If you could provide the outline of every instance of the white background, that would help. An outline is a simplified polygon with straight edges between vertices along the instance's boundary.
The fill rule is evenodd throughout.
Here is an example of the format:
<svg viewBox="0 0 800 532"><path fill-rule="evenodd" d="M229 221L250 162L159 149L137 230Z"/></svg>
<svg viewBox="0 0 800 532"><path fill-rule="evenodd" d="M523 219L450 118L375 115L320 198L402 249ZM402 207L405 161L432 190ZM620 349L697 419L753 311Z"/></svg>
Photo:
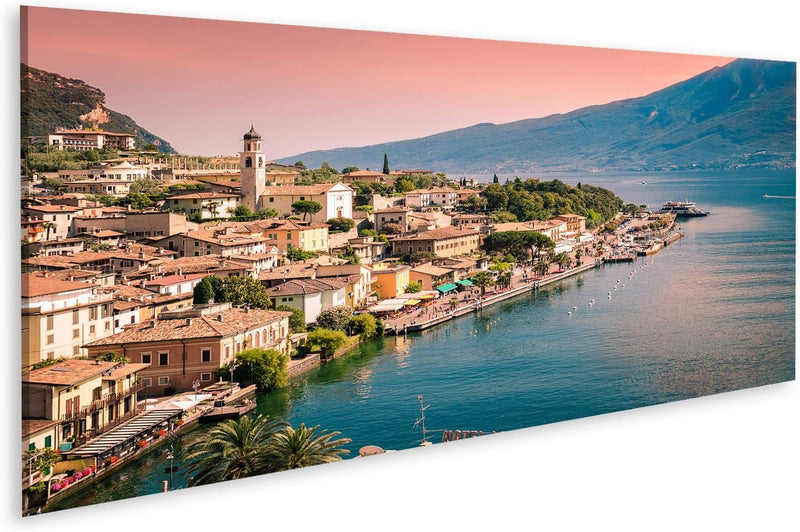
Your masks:
<svg viewBox="0 0 800 532"><path fill-rule="evenodd" d="M3 219L5 296L2 320L5 336L2 421L3 521L21 530L207 530L211 527L247 527L256 531L285 529L370 530L578 529L637 530L797 530L799 393L797 381L743 391L414 450L163 495L157 495L20 520L19 516L19 376L17 372L19 351L17 193L18 92L18 4L3 0L2 25L5 45L2 57L6 93L0 115L3 133ZM499 0L448 2L406 0L385 6L379 1L207 2L138 0L133 2L67 0L59 2L30 2L35 5L387 31L798 61L800 53L796 13L783 1L727 2L715 7L696 1L659 2L587 1L543 5Z"/></svg>

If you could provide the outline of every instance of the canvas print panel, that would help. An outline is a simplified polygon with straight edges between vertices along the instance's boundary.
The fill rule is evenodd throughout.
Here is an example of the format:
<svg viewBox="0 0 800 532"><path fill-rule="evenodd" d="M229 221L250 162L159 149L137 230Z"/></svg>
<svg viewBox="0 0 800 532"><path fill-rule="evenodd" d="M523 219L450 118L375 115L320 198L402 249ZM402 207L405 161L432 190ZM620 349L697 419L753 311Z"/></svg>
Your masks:
<svg viewBox="0 0 800 532"><path fill-rule="evenodd" d="M35 8L23 11L21 151L23 513L46 512L444 442L794 379L795 63L583 48ZM385 64L383 79L364 74L364 65ZM86 39L66 39L65 27L85 29ZM257 42L259 62L249 55Z"/></svg>

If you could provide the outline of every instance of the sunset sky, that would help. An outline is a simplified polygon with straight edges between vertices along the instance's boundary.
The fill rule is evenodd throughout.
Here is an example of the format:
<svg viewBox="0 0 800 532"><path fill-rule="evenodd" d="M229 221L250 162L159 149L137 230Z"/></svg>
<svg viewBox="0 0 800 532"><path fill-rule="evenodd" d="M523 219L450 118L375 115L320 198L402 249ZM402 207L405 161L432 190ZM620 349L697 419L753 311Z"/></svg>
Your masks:
<svg viewBox="0 0 800 532"><path fill-rule="evenodd" d="M27 47L23 42L22 55L29 65L83 81L106 92L106 106L133 117L139 125L169 141L180 153L208 155L236 154L251 122L262 135L267 156L276 159L311 150L373 144L418 137L484 122L501 123L565 112L581 107L644 95L732 60L728 58L385 33L29 7Z"/></svg>

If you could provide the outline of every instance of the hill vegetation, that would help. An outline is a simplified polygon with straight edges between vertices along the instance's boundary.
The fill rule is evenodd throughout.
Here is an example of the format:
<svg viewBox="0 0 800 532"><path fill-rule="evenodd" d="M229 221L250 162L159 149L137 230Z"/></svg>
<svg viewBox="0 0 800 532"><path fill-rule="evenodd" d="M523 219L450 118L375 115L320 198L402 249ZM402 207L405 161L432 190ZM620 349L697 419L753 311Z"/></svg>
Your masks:
<svg viewBox="0 0 800 532"><path fill-rule="evenodd" d="M168 142L138 125L131 117L105 107L105 95L103 91L91 86L80 80L67 78L63 76L21 64L20 76L21 98L21 136L34 136L52 133L58 128L74 129L81 127L88 129L96 127L109 132L126 133L136 135L136 146L140 148L151 144L164 153L174 153L175 151Z"/></svg>

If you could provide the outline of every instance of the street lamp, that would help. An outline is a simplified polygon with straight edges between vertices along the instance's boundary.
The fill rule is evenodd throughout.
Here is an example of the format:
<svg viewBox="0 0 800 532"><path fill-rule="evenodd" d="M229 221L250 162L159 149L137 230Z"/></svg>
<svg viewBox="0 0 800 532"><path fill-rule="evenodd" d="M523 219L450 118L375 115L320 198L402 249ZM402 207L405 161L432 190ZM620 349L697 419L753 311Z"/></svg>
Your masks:
<svg viewBox="0 0 800 532"><path fill-rule="evenodd" d="M198 399L197 394L198 396L198 389L200 385L200 381L198 380L194 380L192 384L192 385L194 392L194 411L196 414L196 410Z"/></svg>
<svg viewBox="0 0 800 532"><path fill-rule="evenodd" d="M229 385L230 383L231 395L233 392L234 383L233 385L234 371L236 364L235 359L234 359L229 363L230 380Z"/></svg>

